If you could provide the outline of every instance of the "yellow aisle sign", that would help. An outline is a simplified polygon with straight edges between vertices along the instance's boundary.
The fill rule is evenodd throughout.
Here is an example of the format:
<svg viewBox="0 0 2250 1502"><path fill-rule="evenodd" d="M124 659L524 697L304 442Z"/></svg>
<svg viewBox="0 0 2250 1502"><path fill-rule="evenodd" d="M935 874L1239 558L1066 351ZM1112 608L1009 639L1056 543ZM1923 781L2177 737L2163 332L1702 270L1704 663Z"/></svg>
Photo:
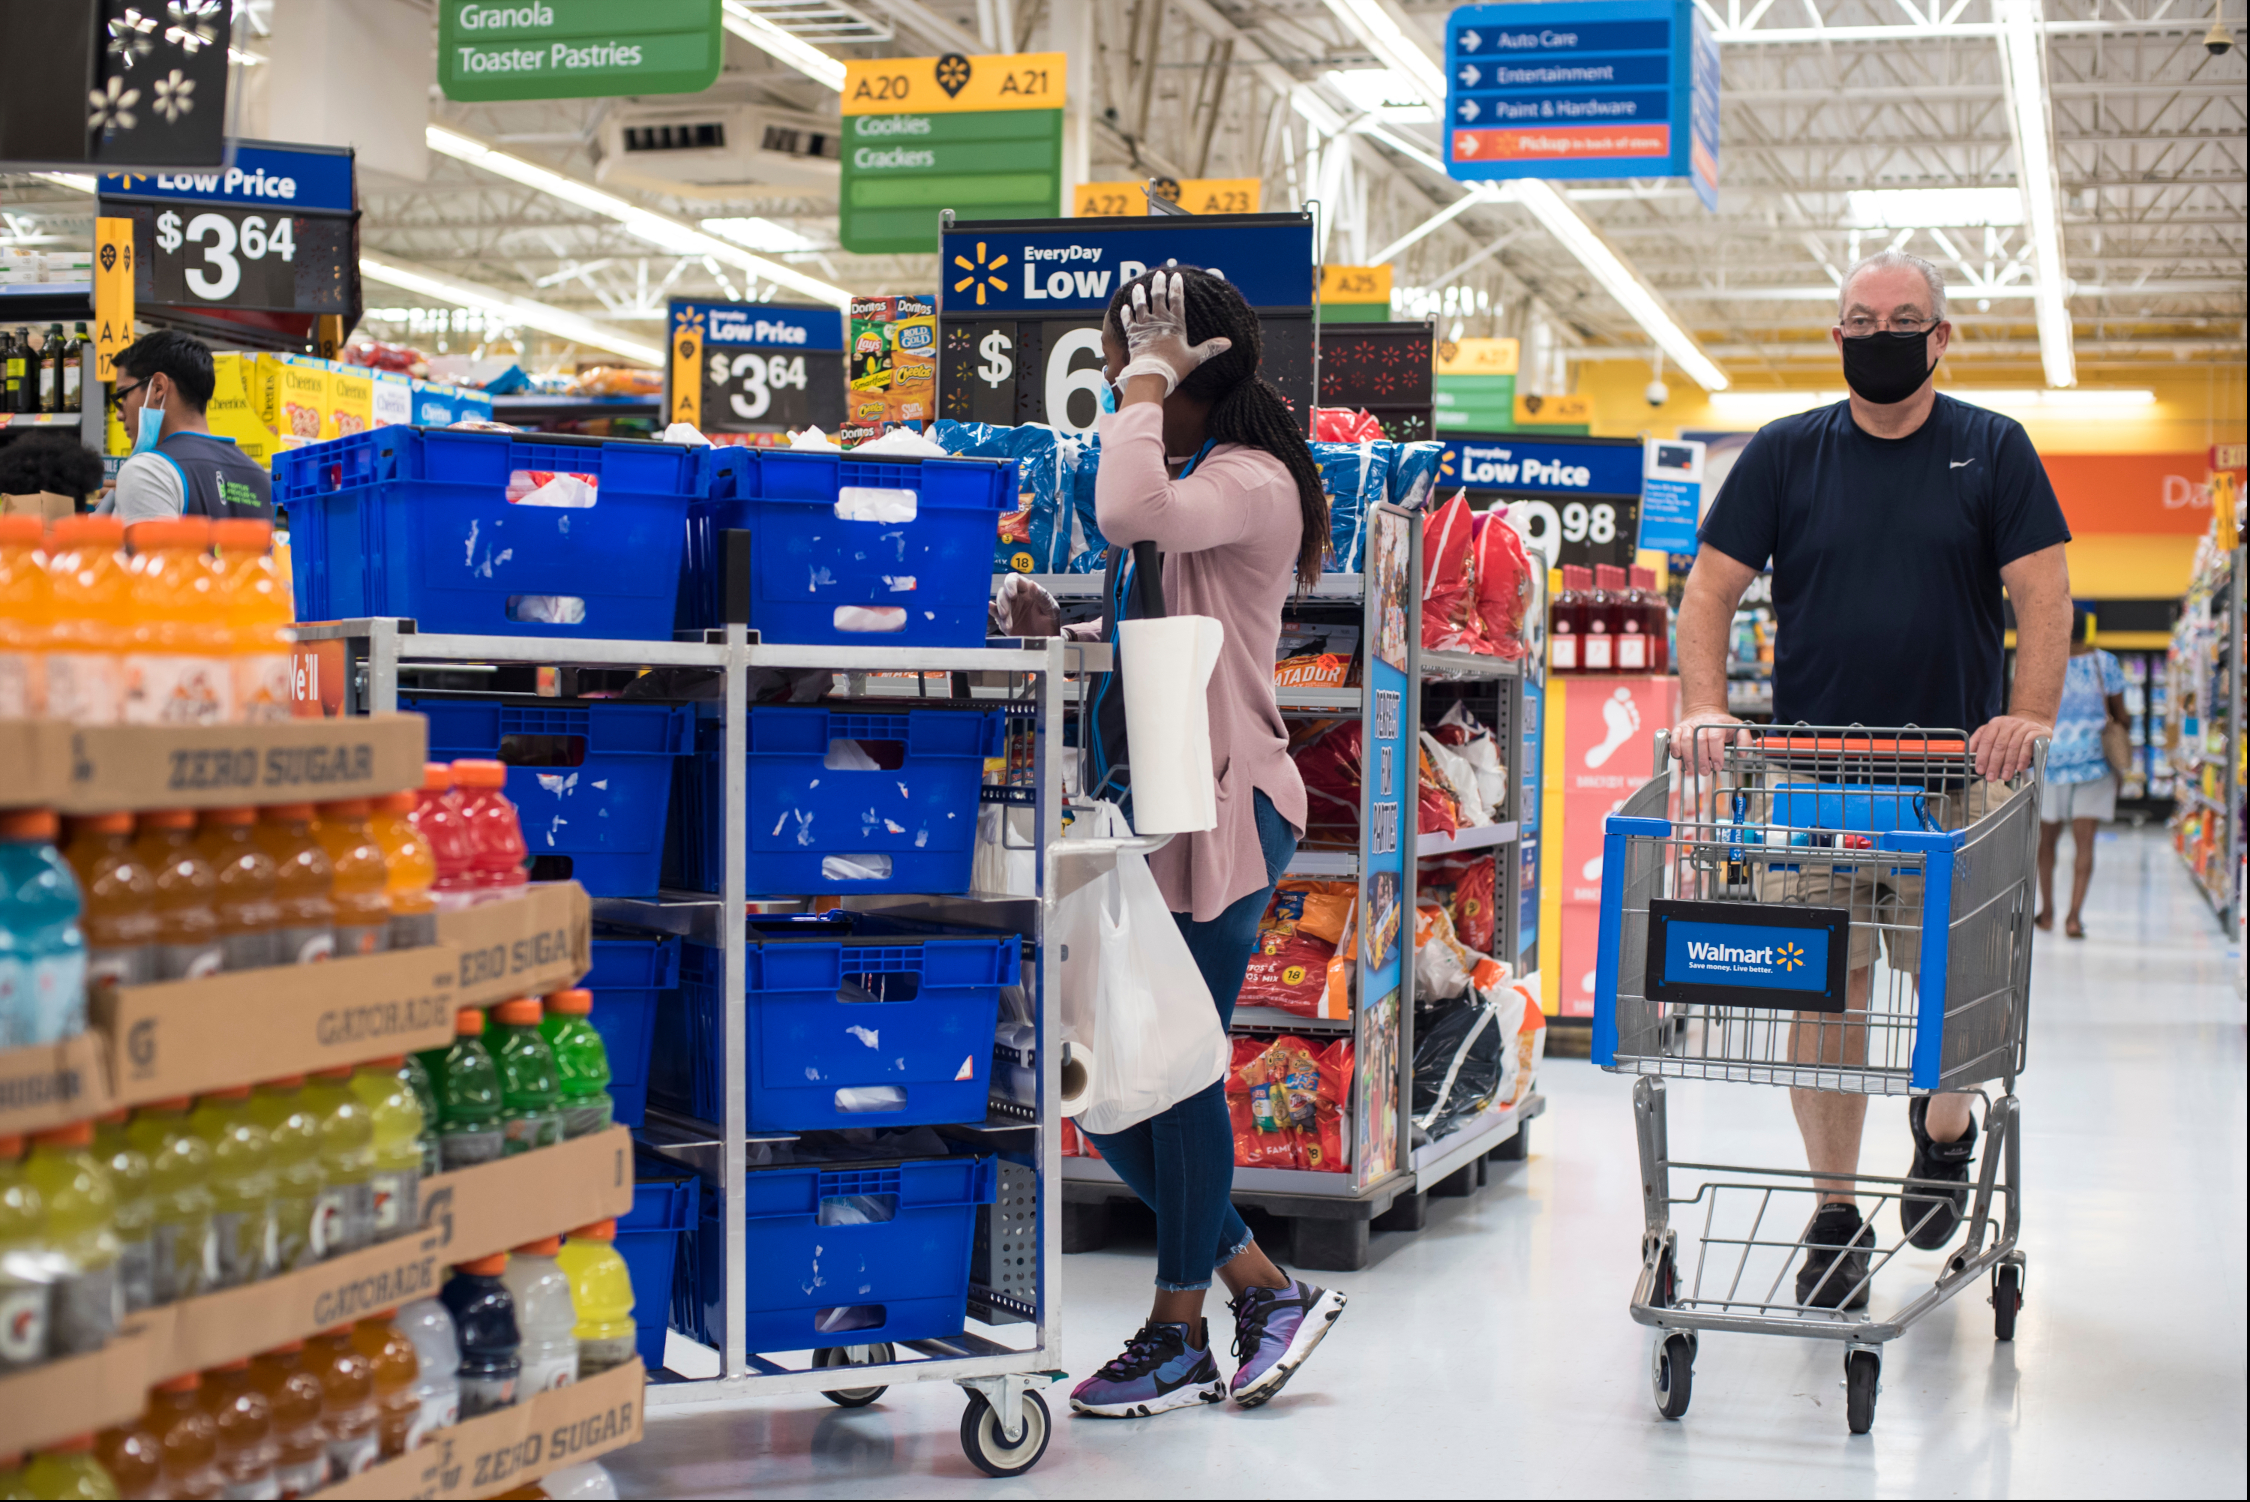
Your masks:
<svg viewBox="0 0 2250 1502"><path fill-rule="evenodd" d="M953 53L933 58L847 60L841 111L846 116L893 114L917 115L1015 110L1060 110L1065 104L1064 90L1067 55L1061 52L967 56Z"/></svg>
<svg viewBox="0 0 2250 1502"><path fill-rule="evenodd" d="M1222 179L1178 179L1154 178L1157 194L1197 215L1258 212L1261 200L1261 180L1254 178ZM1147 214L1145 180L1130 181L1084 183L1074 188L1072 217L1133 217Z"/></svg>
<svg viewBox="0 0 2250 1502"><path fill-rule="evenodd" d="M701 353L704 330L702 311L683 307L675 309L675 326L672 337L672 363L670 385L670 422L682 422L701 427Z"/></svg>
<svg viewBox="0 0 2250 1502"><path fill-rule="evenodd" d="M1322 266L1320 296L1322 303L1364 304L1369 303L1389 303L1392 293L1393 267L1389 263L1373 266Z"/></svg>
<svg viewBox="0 0 2250 1502"><path fill-rule="evenodd" d="M1517 373L1519 356L1519 340L1511 337L1465 337L1457 340L1441 341L1438 347L1437 375L1513 375Z"/></svg>
<svg viewBox="0 0 2250 1502"><path fill-rule="evenodd" d="M96 222L94 278L96 379L105 384L116 381L115 356L134 340L135 307L134 220L121 217L100 217Z"/></svg>
<svg viewBox="0 0 2250 1502"><path fill-rule="evenodd" d="M1584 396L1543 396L1518 394L1514 400L1516 426L1590 424L1590 402Z"/></svg>

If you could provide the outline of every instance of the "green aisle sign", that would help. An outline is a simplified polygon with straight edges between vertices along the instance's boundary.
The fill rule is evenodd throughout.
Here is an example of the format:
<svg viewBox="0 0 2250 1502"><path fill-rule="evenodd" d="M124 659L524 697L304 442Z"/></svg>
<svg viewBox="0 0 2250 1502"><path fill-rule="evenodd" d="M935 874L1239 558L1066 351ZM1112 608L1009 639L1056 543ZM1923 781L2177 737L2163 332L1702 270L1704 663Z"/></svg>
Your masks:
<svg viewBox="0 0 2250 1502"><path fill-rule="evenodd" d="M439 81L448 99L470 102L701 92L716 79L723 56L720 0L440 0Z"/></svg>
<svg viewBox="0 0 2250 1502"><path fill-rule="evenodd" d="M857 253L926 253L937 249L940 209L953 208L973 218L1052 218L1060 213L1064 53L848 61L842 109L845 121L840 193L842 247Z"/></svg>

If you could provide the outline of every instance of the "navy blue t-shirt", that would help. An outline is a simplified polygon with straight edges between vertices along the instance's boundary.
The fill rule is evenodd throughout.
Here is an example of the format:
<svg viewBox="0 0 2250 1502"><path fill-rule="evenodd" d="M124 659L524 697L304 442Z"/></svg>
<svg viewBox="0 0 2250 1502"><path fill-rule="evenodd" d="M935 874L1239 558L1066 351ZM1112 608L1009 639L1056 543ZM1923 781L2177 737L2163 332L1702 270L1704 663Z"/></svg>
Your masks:
<svg viewBox="0 0 2250 1502"><path fill-rule="evenodd" d="M2059 503L2023 426L2008 417L1940 395L1924 425L1903 439L1879 439L1856 426L1847 401L1769 423L1746 445L1701 526L1700 540L1755 570L1771 564L1776 628L1773 713L1779 723L1974 729L2003 712L2003 565L2070 538Z"/></svg>

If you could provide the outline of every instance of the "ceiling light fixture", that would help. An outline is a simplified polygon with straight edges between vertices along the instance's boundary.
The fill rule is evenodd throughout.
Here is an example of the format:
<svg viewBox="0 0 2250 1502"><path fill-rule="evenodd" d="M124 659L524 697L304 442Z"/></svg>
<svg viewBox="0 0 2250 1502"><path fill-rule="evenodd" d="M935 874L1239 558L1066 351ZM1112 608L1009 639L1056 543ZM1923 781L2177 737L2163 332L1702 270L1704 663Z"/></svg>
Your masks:
<svg viewBox="0 0 2250 1502"><path fill-rule="evenodd" d="M2035 316L2045 376L2050 387L2071 387L2076 381L2061 239L2060 206L2046 85L2043 77L2042 0L1994 0L2001 31L1999 44L2016 145L2020 187L2034 248Z"/></svg>
<svg viewBox="0 0 2250 1502"><path fill-rule="evenodd" d="M1583 265L1610 296L1654 339L1667 356L1706 391L1723 392L1730 384L1728 377L1675 319L1660 297L1610 248L1595 229L1551 184L1539 179L1513 180L1514 196L1569 253Z"/></svg>
<svg viewBox="0 0 2250 1502"><path fill-rule="evenodd" d="M575 313L532 300L516 297L502 290L374 256L362 255L360 262L361 277L463 307L494 313L508 322L616 353L652 366L662 366L666 350Z"/></svg>
<svg viewBox="0 0 2250 1502"><path fill-rule="evenodd" d="M843 62L819 50L795 35L775 25L737 0L722 0L722 23L726 30L758 47L777 59L830 89L840 93L845 85L846 69Z"/></svg>

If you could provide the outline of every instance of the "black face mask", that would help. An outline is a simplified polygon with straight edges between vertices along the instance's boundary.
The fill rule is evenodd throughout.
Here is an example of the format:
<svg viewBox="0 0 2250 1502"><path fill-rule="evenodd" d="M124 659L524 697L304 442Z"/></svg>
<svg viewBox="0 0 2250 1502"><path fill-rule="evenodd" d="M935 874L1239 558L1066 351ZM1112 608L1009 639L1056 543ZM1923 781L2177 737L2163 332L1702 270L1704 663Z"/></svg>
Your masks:
<svg viewBox="0 0 2250 1502"><path fill-rule="evenodd" d="M1927 331L1912 333L1885 331L1841 340L1844 376L1852 391L1866 401L1878 405L1896 404L1915 394L1936 367L1926 359Z"/></svg>

